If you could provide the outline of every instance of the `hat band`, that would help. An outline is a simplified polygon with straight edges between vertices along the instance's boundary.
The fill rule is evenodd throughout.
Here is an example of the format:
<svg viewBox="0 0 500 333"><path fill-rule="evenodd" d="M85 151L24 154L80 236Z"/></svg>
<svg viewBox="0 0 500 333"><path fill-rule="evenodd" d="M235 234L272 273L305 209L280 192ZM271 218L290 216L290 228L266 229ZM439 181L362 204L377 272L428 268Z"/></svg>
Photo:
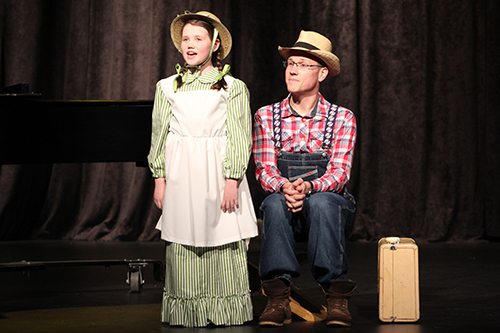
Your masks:
<svg viewBox="0 0 500 333"><path fill-rule="evenodd" d="M305 42L296 42L293 47L299 47L311 50L321 50L315 46Z"/></svg>

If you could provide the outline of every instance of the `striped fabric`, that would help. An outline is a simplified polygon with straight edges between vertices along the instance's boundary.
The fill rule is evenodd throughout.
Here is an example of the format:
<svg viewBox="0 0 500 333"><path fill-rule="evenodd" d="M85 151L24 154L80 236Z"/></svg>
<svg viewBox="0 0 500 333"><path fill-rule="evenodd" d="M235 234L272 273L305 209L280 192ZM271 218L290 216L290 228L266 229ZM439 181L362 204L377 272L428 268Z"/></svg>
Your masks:
<svg viewBox="0 0 500 333"><path fill-rule="evenodd" d="M172 326L180 325L187 327L204 327L211 323L217 325L240 325L253 319L253 311L250 293L246 251L246 244L244 240L216 247L197 247L182 245L174 243L167 243L166 250L166 272L161 314L161 321Z"/></svg>
<svg viewBox="0 0 500 333"><path fill-rule="evenodd" d="M227 137L226 156L223 162L225 178L233 178L238 179L242 178L246 171L251 151L252 139L252 132L251 113L249 101L249 93L248 89L243 81L235 79L230 89L227 104ZM156 91L153 109L152 122L152 133L151 148L148 157L149 165L154 178L165 177L164 159L165 147L165 141L168 134L169 123L172 116L171 106L161 88L159 82L156 87ZM216 67L210 71L198 77L199 72L193 74L187 73L187 81L180 88L177 92L188 91L209 90L219 72Z"/></svg>

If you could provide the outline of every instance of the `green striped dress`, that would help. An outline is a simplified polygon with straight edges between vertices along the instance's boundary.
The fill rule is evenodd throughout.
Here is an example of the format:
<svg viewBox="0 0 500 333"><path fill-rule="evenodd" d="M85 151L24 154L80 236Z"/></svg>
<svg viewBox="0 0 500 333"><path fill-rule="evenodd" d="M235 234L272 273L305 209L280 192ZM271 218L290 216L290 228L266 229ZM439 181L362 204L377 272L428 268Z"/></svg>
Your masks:
<svg viewBox="0 0 500 333"><path fill-rule="evenodd" d="M166 250L166 279L162 305L161 318L162 322L172 325L180 325L188 327L204 327L211 323L215 325L240 325L253 319L252 304L250 294L245 241L240 241L216 247L197 247L182 245L174 243L167 243Z"/></svg>
<svg viewBox="0 0 500 333"><path fill-rule="evenodd" d="M185 182L179 182L172 165L179 160L189 160L193 156L185 156L185 150L177 148L193 133L178 133L177 129L186 124L181 121L193 116L189 113L186 117L171 105L190 105L179 99L183 92L188 96L197 96L197 91L208 91L219 71L213 70L201 76L187 74L187 81L173 94L172 77L158 82L153 111L153 129L151 150L148 158L153 177L166 177L167 185L163 214L157 226L162 232L162 239L166 240L166 265L165 284L160 320L173 326L202 327L209 325L240 325L253 319L247 264L247 245L245 240L257 235L257 224L245 175L251 148L251 123L248 90L242 81L231 78L230 90L220 93L225 95L227 117L225 123L227 130L227 139L224 143L226 149L220 161L220 173L221 183L226 178L242 179L239 189L239 213L221 214L219 201L193 199L194 190L187 195L183 192L191 181L189 176ZM213 169L219 166L208 160L208 167L202 162L201 169ZM204 186L203 177L193 177L198 186ZM170 160L169 149L181 155ZM194 138L188 147L195 147L198 133L194 133ZM169 144L167 140L177 140L175 145ZM211 187L197 192L207 193ZM204 113L208 120L212 112ZM197 124L195 128L203 127L203 123ZM208 182L216 183L211 176ZM176 183L183 185L175 189ZM190 118L193 123L199 120ZM200 93L205 99L206 93ZM179 172L183 176L184 168ZM223 184L219 186L223 192Z"/></svg>

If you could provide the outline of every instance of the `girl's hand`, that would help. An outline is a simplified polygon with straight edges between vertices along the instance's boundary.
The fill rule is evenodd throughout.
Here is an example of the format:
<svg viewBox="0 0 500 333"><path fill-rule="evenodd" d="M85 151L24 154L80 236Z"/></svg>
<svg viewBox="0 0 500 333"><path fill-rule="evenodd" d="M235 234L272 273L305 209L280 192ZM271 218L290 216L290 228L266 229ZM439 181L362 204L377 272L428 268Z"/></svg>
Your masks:
<svg viewBox="0 0 500 333"><path fill-rule="evenodd" d="M225 190L224 188L224 193L221 205L221 209L224 213L228 212L229 213L233 212L239 207L238 200L238 180L229 178L230 179L226 179Z"/></svg>
<svg viewBox="0 0 500 333"><path fill-rule="evenodd" d="M163 205L165 192L166 186L166 179L162 177L163 178L155 178L154 202L159 209L163 209Z"/></svg>

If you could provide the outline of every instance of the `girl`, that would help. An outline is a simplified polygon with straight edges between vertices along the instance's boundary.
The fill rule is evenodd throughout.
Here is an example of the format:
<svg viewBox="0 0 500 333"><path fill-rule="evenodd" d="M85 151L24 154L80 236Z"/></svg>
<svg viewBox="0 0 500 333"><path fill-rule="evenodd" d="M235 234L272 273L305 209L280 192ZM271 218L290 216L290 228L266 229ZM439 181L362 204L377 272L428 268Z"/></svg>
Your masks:
<svg viewBox="0 0 500 333"><path fill-rule="evenodd" d="M248 89L243 82L228 75L229 65L222 67L221 62L231 50L232 42L230 33L216 16L208 12L186 13L174 19L171 25L171 37L176 48L181 52L185 62L185 68L176 65L177 74L157 82L153 111L151 148L148 159L155 182L154 202L163 212L157 225L166 244L166 272L162 306L162 322L190 327L201 327L209 325L240 325L253 319L246 255L247 241L258 234L255 214L245 174L251 150L251 121Z"/></svg>

